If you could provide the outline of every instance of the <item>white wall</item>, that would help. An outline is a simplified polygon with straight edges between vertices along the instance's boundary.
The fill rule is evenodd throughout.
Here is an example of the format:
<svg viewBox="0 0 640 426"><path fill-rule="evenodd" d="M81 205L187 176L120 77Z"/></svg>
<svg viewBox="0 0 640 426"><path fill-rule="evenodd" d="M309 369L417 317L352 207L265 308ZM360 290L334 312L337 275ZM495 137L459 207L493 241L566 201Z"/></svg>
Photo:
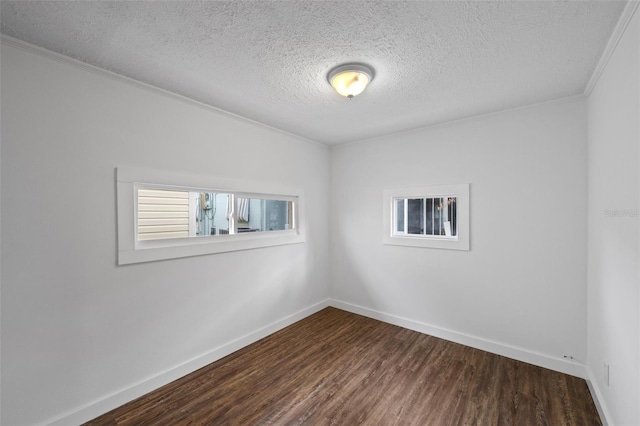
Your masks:
<svg viewBox="0 0 640 426"><path fill-rule="evenodd" d="M469 120L332 148L332 218L331 247L332 281L331 296L339 306L476 346L578 375L584 375L584 370L561 360L565 354L584 362L586 355L586 100L581 97L474 118ZM470 252L382 245L382 192L385 187L470 183Z"/></svg>
<svg viewBox="0 0 640 426"><path fill-rule="evenodd" d="M330 293L336 305L581 376L582 369L562 360L563 354L585 361L608 419L617 425L639 424L640 352L638 217L605 217L604 209L637 210L639 194L638 13L588 100L576 98L499 113L445 125L327 149L292 136L52 57L33 53L2 43L1 245L2 425L40 423L65 416L75 421L168 379L301 315L321 307ZM114 168L122 165L297 184L305 188L308 228L306 244L116 267ZM471 252L382 246L382 188L389 186L461 183L471 183ZM589 281L587 305L587 127L589 140ZM604 386L601 372L604 359L611 363L611 385ZM326 203L331 193L331 209L327 215Z"/></svg>
<svg viewBox="0 0 640 426"><path fill-rule="evenodd" d="M2 424L15 425L47 422L88 406L102 398L115 394L102 409L114 403L138 382L137 392L168 378L167 371L182 372L231 347L246 343L245 336L258 337L266 324L281 324L322 306L328 296L328 216L325 208L329 195L329 151L322 146L134 84L46 56L35 54L3 42L1 70L2 100L2 188ZM121 165L288 184L294 182L305 189L308 227L306 243L230 253L116 267L115 189L114 168ZM80 422L83 416L67 418L68 423ZM161 380L144 382L161 373ZM196 359L181 370L173 368Z"/></svg>
<svg viewBox="0 0 640 426"><path fill-rule="evenodd" d="M628 26L589 98L588 105L588 188L588 365L592 382L609 421L616 425L640 425L640 285L639 220L638 216L640 183L639 167L640 155L640 108L639 104L640 90L640 15L637 11ZM610 382L608 386L603 381L603 362L610 364ZM618 211L611 216L605 210Z"/></svg>

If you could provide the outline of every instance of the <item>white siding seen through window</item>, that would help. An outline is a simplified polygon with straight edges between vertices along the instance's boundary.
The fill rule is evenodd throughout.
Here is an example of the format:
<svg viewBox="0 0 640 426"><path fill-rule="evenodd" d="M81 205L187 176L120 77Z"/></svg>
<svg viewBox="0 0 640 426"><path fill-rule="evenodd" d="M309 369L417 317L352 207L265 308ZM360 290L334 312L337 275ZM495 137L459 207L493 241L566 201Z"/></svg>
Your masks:
<svg viewBox="0 0 640 426"><path fill-rule="evenodd" d="M138 205L137 228L138 240L164 239L171 238L180 238L189 236L189 191L176 191L145 189L139 189L137 201Z"/></svg>

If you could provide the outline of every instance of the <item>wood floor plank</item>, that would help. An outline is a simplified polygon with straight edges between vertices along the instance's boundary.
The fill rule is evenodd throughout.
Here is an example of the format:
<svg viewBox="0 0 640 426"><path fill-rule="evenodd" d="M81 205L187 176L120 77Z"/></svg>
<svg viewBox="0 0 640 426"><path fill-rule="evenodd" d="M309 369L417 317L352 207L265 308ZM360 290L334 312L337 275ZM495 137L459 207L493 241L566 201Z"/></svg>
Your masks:
<svg viewBox="0 0 640 426"><path fill-rule="evenodd" d="M545 369L332 308L328 308L203 368L86 423L90 425L417 425L601 425L598 414L584 380Z"/></svg>

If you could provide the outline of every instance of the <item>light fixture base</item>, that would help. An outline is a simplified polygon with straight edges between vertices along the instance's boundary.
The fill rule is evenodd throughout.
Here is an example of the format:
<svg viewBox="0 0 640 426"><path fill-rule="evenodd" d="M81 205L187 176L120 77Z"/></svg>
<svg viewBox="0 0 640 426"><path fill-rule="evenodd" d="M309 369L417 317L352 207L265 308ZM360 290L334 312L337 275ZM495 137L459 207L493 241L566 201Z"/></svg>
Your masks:
<svg viewBox="0 0 640 426"><path fill-rule="evenodd" d="M374 78L374 72L372 68L364 64L358 63L351 63L338 66L332 69L327 76L327 80L332 87L341 95L351 99L355 96L359 95Z"/></svg>

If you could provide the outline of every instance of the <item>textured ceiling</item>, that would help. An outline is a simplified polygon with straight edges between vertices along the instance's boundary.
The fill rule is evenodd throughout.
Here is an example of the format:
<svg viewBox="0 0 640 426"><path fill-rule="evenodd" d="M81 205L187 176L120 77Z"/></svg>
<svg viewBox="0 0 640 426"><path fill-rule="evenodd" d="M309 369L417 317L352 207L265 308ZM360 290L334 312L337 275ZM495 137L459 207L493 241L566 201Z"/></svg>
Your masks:
<svg viewBox="0 0 640 426"><path fill-rule="evenodd" d="M565 1L502 2L494 1L449 2L259 1L1 1L1 33L269 125L325 144L336 144L582 93L625 6L625 2ZM377 75L364 93L351 101L337 95L326 81L326 73L336 65L352 61L370 64Z"/></svg>

